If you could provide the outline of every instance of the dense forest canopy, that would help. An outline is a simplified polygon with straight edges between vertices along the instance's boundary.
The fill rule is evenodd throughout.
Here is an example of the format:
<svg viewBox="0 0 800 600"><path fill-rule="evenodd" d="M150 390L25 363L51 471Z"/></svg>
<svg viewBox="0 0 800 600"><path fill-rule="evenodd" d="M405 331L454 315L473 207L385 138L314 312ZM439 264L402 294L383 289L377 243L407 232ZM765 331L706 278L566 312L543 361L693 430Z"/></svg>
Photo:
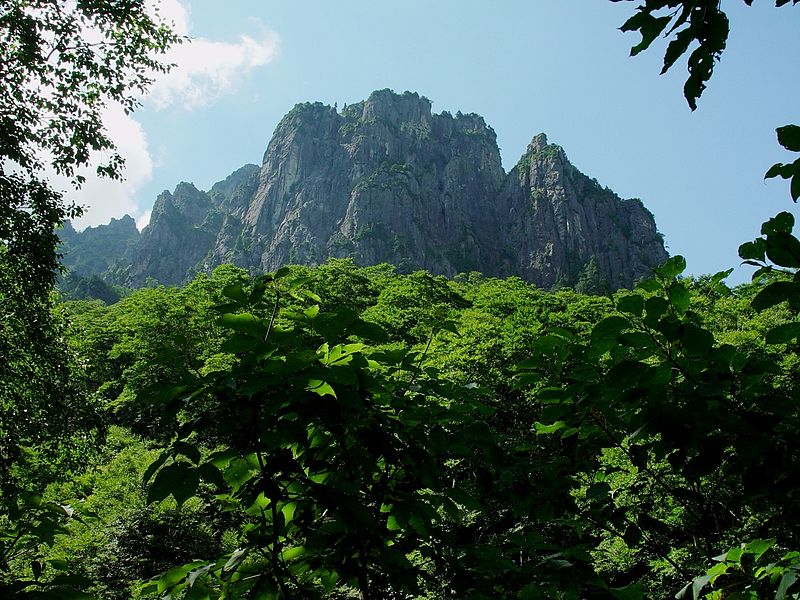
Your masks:
<svg viewBox="0 0 800 600"><path fill-rule="evenodd" d="M4 86L29 67L58 93L78 93L82 105L60 104L69 114L42 121L34 111L50 109L33 98L9 94L9 109L32 119L0 122L4 154L24 170L2 171L4 221L0 222L0 383L0 596L36 598L620 598L799 598L800 586L798 343L800 336L800 247L791 213L782 212L762 225L761 237L740 247L741 258L756 267L753 283L729 290L725 274L686 279L684 258L674 256L634 289L599 297L565 289L547 293L517 279L492 279L473 272L448 279L421 272L398 276L391 264L360 268L345 260L254 275L227 265L182 287L114 291L106 300L59 301L50 295L55 254L51 229L70 210L43 180L34 147L52 149L56 166L71 176L92 149L108 148L96 107L147 86L147 70L175 37L144 12L143 3L80 2L64 12L59 2L2 2ZM634 55L667 32L666 70L688 52L687 100L694 109L728 37L728 25L718 1L645 2L622 28L643 34ZM797 199L800 159L771 167L766 176L788 178L793 199ZM109 32L97 53L81 53L85 25ZM777 140L790 152L800 152L800 127L780 127ZM27 219L36 219L36 239L20 234ZM69 151L63 135L81 142Z"/></svg>

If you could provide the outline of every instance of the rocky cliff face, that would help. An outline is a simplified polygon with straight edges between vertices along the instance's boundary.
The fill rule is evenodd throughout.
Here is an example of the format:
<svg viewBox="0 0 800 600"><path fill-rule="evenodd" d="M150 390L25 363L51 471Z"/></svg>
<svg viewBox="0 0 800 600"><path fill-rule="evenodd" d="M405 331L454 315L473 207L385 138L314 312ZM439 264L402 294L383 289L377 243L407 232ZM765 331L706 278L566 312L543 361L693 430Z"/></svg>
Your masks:
<svg viewBox="0 0 800 600"><path fill-rule="evenodd" d="M90 227L79 233L75 230L70 222L66 221L58 234L62 242L60 249L63 264L74 272L89 275L106 273L116 262L130 262L139 239L139 234L134 219L127 215L119 219L112 219L110 224Z"/></svg>
<svg viewBox="0 0 800 600"><path fill-rule="evenodd" d="M576 283L592 261L609 289L629 287L638 279L649 274L652 267L666 260L667 254L651 213L636 199L622 200L615 194L571 165L561 147L549 144L544 133L533 138L526 152L506 178L499 201L508 223L507 236L509 262L503 262L505 274L517 274L544 287Z"/></svg>
<svg viewBox="0 0 800 600"><path fill-rule="evenodd" d="M331 257L351 257L359 264L392 263L402 271L425 269L446 275L475 270L490 276L518 275L544 287L573 284L590 274L609 290L631 285L667 256L652 216L638 200L622 200L571 165L560 147L548 143L544 134L536 136L517 165L507 174L503 171L494 132L478 114L432 114L430 101L413 93L396 94L385 89L340 111L318 103L297 105L278 125L260 167L247 165L204 193L185 183L159 197L129 263L119 262L111 271L116 282L138 287L150 277L167 284L181 283L194 274L230 262L257 271L271 271L287 263L317 264Z"/></svg>

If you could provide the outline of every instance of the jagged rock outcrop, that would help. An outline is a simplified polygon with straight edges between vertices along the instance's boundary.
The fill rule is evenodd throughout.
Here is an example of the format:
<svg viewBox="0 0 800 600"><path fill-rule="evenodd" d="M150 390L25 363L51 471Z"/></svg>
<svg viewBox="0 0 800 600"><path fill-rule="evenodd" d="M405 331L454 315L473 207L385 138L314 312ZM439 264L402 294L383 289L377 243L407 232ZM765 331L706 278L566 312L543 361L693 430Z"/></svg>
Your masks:
<svg viewBox="0 0 800 600"><path fill-rule="evenodd" d="M500 198L502 209L508 216L507 240L510 260L504 267L505 273L514 273L548 288L560 284L574 284L586 270L591 260L610 290L629 287L639 278L650 273L650 269L667 258L661 237L658 233L652 215L638 199L622 200L615 194L571 165L561 147L549 144L544 133L533 138L525 154L507 176Z"/></svg>
<svg viewBox="0 0 800 600"><path fill-rule="evenodd" d="M288 263L318 264L330 257L351 257L359 264L393 263L400 271L423 269L447 275L475 270L491 276L517 275L544 287L588 282L596 289L628 287L668 257L652 216L639 200L623 200L571 166L562 148L549 143L543 134L536 136L517 165L507 174L503 171L494 131L477 114L432 114L430 101L414 93L397 94L385 89L340 111L318 103L299 104L283 118L268 146L261 167L247 165L204 193L187 183L160 195L128 265L120 263L108 271L116 282L138 287L150 277L166 284L181 283L197 273L230 262L254 271L272 271Z"/></svg>
<svg viewBox="0 0 800 600"><path fill-rule="evenodd" d="M126 215L119 219L112 218L109 224L86 228L80 233L75 230L70 221L65 221L62 229L57 232L61 240L59 251L62 256L62 263L73 272L87 275L104 274L117 262L130 262L140 236L133 218Z"/></svg>

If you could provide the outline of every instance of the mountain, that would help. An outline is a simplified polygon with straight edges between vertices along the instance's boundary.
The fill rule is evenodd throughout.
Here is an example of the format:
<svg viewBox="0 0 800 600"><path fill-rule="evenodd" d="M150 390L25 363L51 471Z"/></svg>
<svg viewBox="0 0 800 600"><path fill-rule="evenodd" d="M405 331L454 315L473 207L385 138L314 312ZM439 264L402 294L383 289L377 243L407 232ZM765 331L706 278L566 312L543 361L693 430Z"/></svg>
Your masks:
<svg viewBox="0 0 800 600"><path fill-rule="evenodd" d="M233 263L257 272L270 271L288 263L318 264L332 257L352 257L357 264L391 263L401 271L425 269L442 275L478 270L488 276L518 275L543 287L581 284L601 290L628 287L668 257L651 213L637 200L623 200L571 165L561 147L549 143L544 133L534 137L525 154L508 174L503 170L494 132L478 114L432 114L430 101L414 93L383 90L341 110L318 103L297 104L279 123L260 166L246 165L204 193L188 182L179 184L173 193L163 192L156 200L149 225L123 250L105 254L114 264L86 262L79 238L97 236L97 228L66 236L67 260L88 269L86 274L102 273L114 283L137 287L152 279L174 285L223 263Z"/></svg>
<svg viewBox="0 0 800 600"><path fill-rule="evenodd" d="M126 214L120 219L112 218L110 224L87 228L81 232L77 232L69 221L65 221L63 227L58 233L61 240L60 252L63 264L72 271L86 275L105 274L115 264L132 260L132 254L138 243L140 236L133 218Z"/></svg>

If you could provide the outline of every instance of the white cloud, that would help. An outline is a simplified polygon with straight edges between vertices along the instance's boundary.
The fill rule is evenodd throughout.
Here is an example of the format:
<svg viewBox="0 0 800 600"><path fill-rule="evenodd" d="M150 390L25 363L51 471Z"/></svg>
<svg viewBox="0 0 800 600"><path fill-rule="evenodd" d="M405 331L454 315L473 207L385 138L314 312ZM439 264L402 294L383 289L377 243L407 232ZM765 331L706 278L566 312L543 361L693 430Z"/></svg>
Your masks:
<svg viewBox="0 0 800 600"><path fill-rule="evenodd" d="M140 214L136 199L138 190L152 179L153 164L148 147L147 137L141 125L130 115L126 114L119 105L109 107L104 113L103 121L111 138L116 142L118 152L126 159L126 167L123 174L125 180L119 181L95 176L91 170L84 171L86 182L79 191L67 191L67 197L87 208L85 215L75 221L76 228L80 229L108 222L113 217L120 217L125 214L136 216Z"/></svg>
<svg viewBox="0 0 800 600"><path fill-rule="evenodd" d="M149 224L151 216L151 210L146 210L136 219L136 223L137 227L140 231Z"/></svg>
<svg viewBox="0 0 800 600"><path fill-rule="evenodd" d="M226 42L203 38L193 38L172 48L164 57L165 61L176 65L168 74L155 74L151 92L144 100L144 107L159 110L174 107L184 110L209 106L225 95L235 93L239 85L253 69L266 65L276 57L281 41L276 33L263 29L258 36L240 35L237 42ZM108 222L110 218L130 214L135 218L140 229L149 222L150 212L140 205L137 192L152 179L154 160L149 149L147 136L139 122L118 107L112 107L105 114L104 121L111 137L126 162L123 182L87 176L87 181L79 192L70 192L70 197L87 208L85 216L76 221L75 226L79 229ZM190 8L186 0L153 0L158 14L165 21L172 24L176 34L190 37L192 27ZM142 199L148 206L152 199Z"/></svg>
<svg viewBox="0 0 800 600"><path fill-rule="evenodd" d="M173 105L178 105L185 109L207 106L222 96L235 91L238 83L253 69L267 64L277 56L281 40L276 33L262 28L258 37L242 34L235 43L217 41L202 37L192 38L190 7L179 0L161 0L157 8L161 17L172 25L177 34L191 37L188 41L173 47L165 56L165 61L176 65L169 73L157 75L146 102L151 103L157 109L163 109Z"/></svg>
<svg viewBox="0 0 800 600"><path fill-rule="evenodd" d="M147 99L159 110L174 105L178 105L186 109L196 108L213 104L219 97L234 92L241 79L253 69L267 64L277 55L280 38L274 33L266 30L259 39L246 35L241 35L237 43L228 43L199 38L175 47L168 54L166 59L177 65L170 73L157 78Z"/></svg>

